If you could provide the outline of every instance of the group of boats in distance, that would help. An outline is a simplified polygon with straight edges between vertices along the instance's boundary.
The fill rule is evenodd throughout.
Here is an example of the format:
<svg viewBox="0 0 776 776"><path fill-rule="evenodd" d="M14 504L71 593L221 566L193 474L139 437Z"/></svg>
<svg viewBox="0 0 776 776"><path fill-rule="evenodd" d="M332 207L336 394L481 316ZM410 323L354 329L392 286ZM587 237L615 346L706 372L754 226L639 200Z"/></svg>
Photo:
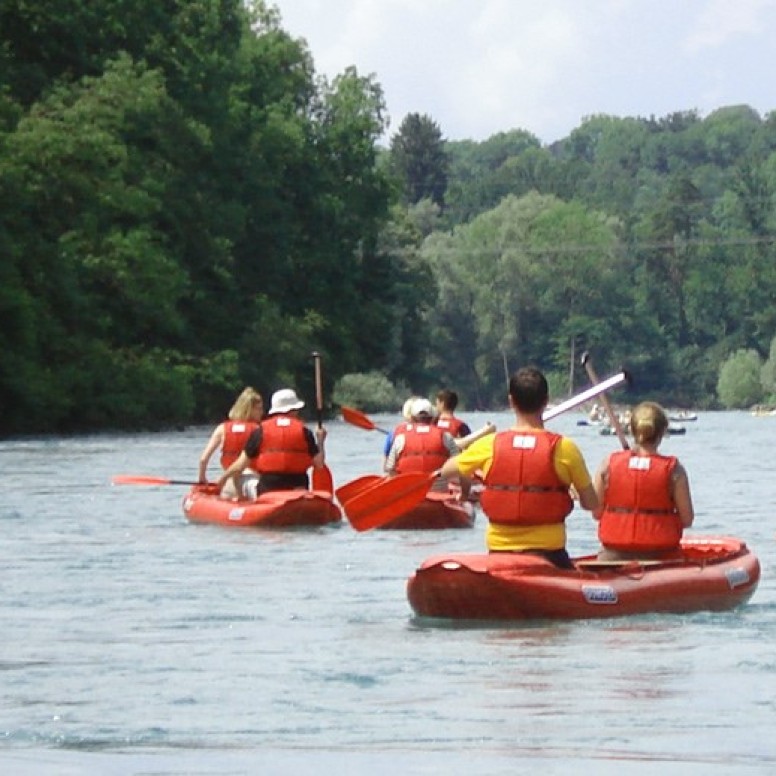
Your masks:
<svg viewBox="0 0 776 776"><path fill-rule="evenodd" d="M590 411L587 417L577 421L577 426L598 426L600 435L617 435L618 431L613 425L611 420L606 412L596 404ZM671 436L684 435L687 430L685 423L698 421L698 413L688 410L673 410L668 413L669 424L666 433ZM629 424L630 416L629 410L617 412L617 419L620 429L625 436L630 436L630 428Z"/></svg>

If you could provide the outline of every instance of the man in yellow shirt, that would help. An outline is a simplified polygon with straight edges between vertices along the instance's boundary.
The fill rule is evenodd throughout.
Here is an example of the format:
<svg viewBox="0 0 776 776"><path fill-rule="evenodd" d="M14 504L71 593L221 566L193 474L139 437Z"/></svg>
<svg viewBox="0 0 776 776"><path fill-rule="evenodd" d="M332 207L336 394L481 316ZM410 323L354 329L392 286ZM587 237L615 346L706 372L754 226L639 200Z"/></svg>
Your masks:
<svg viewBox="0 0 776 776"><path fill-rule="evenodd" d="M574 509L569 490L573 487L583 508L592 511L599 506L588 469L580 450L572 440L545 429L542 417L550 397L547 382L542 372L533 367L523 367L513 375L509 384L509 401L517 422L509 430L485 437L475 442L459 455L446 461L439 472L443 477L470 476L478 471L482 473L485 488L481 495L481 507L490 520L485 537L490 552L525 552L543 556L561 568L574 568L566 550L565 518Z"/></svg>

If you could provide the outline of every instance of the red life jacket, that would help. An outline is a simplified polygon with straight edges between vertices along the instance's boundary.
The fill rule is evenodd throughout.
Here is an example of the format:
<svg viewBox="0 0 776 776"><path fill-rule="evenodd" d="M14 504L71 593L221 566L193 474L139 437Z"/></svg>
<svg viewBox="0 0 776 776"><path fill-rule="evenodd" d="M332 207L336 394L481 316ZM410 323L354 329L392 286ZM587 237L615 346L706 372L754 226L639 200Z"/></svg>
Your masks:
<svg viewBox="0 0 776 776"><path fill-rule="evenodd" d="M554 451L562 436L553 433L511 430L495 434L492 465L484 479L484 489L480 496L481 507L490 520L495 523L522 525L541 525L562 523L573 508L573 502L569 494L569 486L560 479L554 467Z"/></svg>
<svg viewBox="0 0 776 776"><path fill-rule="evenodd" d="M405 438L404 446L396 463L396 473L419 472L426 472L430 473L441 467L449 457L449 453L444 443L444 437L445 431L431 424L415 423L408 423L397 429L397 434L403 434Z"/></svg>
<svg viewBox="0 0 776 776"><path fill-rule="evenodd" d="M227 469L231 464L235 462L242 452L251 433L258 428L258 423L251 421L227 421L223 423L224 435L222 446L220 461L223 469Z"/></svg>
<svg viewBox="0 0 776 776"><path fill-rule="evenodd" d="M313 465L313 458L310 454L304 423L299 419L282 414L269 417L261 422L262 440L254 469L261 473L303 474Z"/></svg>
<svg viewBox="0 0 776 776"><path fill-rule="evenodd" d="M608 470L608 481L598 531L599 539L605 547L626 551L652 551L672 549L679 546L683 530L671 493L671 479L678 460L672 456L637 454L631 451L621 451L610 455Z"/></svg>
<svg viewBox="0 0 776 776"><path fill-rule="evenodd" d="M449 417L441 417L436 420L436 425L440 428L448 432L455 438L459 438L461 429L464 424L464 422L458 418L453 416Z"/></svg>

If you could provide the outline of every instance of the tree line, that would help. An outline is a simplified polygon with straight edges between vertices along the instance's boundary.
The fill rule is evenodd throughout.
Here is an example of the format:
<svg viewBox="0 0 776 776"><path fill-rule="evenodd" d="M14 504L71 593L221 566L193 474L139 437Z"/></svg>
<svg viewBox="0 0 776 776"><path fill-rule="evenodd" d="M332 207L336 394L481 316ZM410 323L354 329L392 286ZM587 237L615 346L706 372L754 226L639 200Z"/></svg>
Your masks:
<svg viewBox="0 0 776 776"><path fill-rule="evenodd" d="M656 118L588 117L565 139L546 147L523 129L500 133L483 142L444 142L440 129L429 116L407 117L400 130L413 133L415 141L402 141L394 161L405 180L405 201L420 223L433 224L419 252L433 270L437 299L429 317L441 346L430 358L441 381L459 384L475 406L488 406L502 395L506 375L517 364L534 361L550 371L557 394L585 375L572 356L588 349L612 369L625 363L636 377L636 393L674 404L712 408L776 402L776 348L776 308L768 301L776 292L776 112L763 117L748 106L726 106L703 118L693 110ZM407 149L426 158L425 164L412 164Z"/></svg>
<svg viewBox="0 0 776 776"><path fill-rule="evenodd" d="M0 434L170 427L220 418L245 384L266 393L288 384L313 396L312 350L323 355L326 393L366 403L380 395L387 410L407 393L455 386L467 408L503 405L506 374L521 363L534 362L550 373L555 393L567 392L574 377L574 355L590 349L601 372L627 364L639 392L675 404L716 406L773 400L776 275L775 249L776 115L762 116L746 106L723 107L703 119L694 110L657 118L588 117L565 139L546 147L525 130L504 131L482 142L445 140L440 126L422 112L406 115L384 148L389 121L378 79L349 68L331 81L317 74L307 45L284 32L278 10L262 2L231 0L75 0L68 4L6 0L0 14ZM761 369L753 389L730 392L730 360Z"/></svg>

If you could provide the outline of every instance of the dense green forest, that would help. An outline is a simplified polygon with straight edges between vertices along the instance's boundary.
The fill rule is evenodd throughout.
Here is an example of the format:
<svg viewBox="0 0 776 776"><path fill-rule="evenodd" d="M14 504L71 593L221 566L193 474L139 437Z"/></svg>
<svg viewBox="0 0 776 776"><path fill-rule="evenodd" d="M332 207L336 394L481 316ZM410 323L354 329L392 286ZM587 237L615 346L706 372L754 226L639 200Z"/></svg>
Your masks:
<svg viewBox="0 0 776 776"><path fill-rule="evenodd" d="M284 31L278 11L266 3L229 0L73 0L67 2L4 0L0 3L0 434L167 427L220 419L241 387L250 384L266 394L288 384L313 397L312 350L322 353L327 401L358 403L368 411L397 408L408 391L429 393L446 384L457 389L466 408L503 406L506 375L520 364L532 362L548 371L556 394L585 379L575 359L589 349L602 375L626 365L635 377L635 393L678 405L711 407L776 402L776 112L763 116L746 106L723 106L704 118L692 109L662 117L589 116L566 138L547 147L525 130L511 129L483 141L447 141L435 120L419 111L390 126L378 77L349 68L331 81L317 74L307 45Z"/></svg>

